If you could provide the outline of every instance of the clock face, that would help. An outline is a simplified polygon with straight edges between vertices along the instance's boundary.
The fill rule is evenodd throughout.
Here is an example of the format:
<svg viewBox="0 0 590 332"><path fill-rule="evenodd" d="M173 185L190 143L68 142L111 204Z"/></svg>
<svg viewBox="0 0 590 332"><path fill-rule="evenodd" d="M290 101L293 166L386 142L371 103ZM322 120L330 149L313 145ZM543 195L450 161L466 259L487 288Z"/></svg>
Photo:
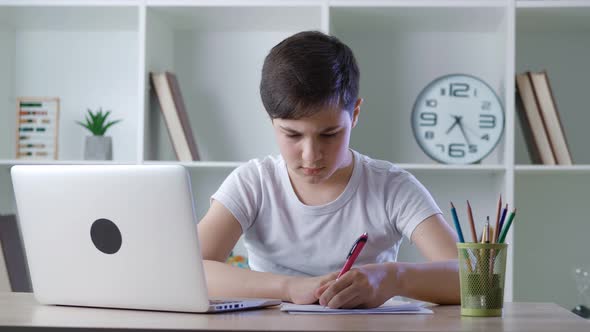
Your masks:
<svg viewBox="0 0 590 332"><path fill-rule="evenodd" d="M450 164L465 164L477 162L487 156L497 145L502 135L504 126L504 115L502 103L491 87L481 80L473 76L461 74L454 74L438 78L426 86L417 97L412 113L412 127L416 140L425 153L433 159L440 162Z"/></svg>

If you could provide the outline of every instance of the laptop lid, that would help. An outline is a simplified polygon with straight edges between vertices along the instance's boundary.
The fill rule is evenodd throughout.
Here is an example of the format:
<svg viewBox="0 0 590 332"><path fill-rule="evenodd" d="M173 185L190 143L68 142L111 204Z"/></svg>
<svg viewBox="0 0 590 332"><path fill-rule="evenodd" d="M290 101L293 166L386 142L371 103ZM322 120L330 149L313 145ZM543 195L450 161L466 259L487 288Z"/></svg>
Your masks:
<svg viewBox="0 0 590 332"><path fill-rule="evenodd" d="M206 312L211 310L198 242L195 211L188 172L181 165L17 165L11 169L19 219L35 297L40 303L70 305L196 312ZM234 309L249 307L237 305ZM258 305L265 305L262 301L257 301Z"/></svg>

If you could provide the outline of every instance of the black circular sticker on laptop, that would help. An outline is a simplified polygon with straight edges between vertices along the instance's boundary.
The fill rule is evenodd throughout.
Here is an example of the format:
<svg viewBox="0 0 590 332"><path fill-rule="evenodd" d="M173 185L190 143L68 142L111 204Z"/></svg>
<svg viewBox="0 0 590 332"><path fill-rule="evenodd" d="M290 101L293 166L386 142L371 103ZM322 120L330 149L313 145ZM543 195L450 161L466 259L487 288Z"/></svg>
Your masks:
<svg viewBox="0 0 590 332"><path fill-rule="evenodd" d="M117 252L120 248L122 244L122 238L121 233L118 227L111 221L107 219L102 218L95 221L94 222L91 227L90 233L92 241L96 248L100 251L107 254L113 254Z"/></svg>

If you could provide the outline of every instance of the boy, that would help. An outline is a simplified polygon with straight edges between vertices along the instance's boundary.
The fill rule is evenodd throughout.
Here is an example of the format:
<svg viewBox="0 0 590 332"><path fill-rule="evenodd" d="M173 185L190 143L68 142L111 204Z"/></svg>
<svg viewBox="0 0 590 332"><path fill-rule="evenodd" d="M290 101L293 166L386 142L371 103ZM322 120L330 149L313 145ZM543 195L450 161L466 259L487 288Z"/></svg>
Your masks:
<svg viewBox="0 0 590 332"><path fill-rule="evenodd" d="M371 159L349 148L350 135L358 120L363 99L358 98L359 72L352 51L337 39L319 32L308 31L296 34L275 45L264 61L260 89L263 104L271 119L281 156L253 160L238 168L227 178L212 198L210 209L197 226L204 261L209 291L212 296L257 297L277 298L299 304L318 303L333 308L377 307L395 294L436 303L460 303L456 239L430 194L413 176L388 162ZM408 237L431 262L425 263L395 263L402 236ZM245 237L251 270L236 268L224 263L242 233ZM368 232L368 241L352 269L337 279L338 273L354 240L364 232Z"/></svg>

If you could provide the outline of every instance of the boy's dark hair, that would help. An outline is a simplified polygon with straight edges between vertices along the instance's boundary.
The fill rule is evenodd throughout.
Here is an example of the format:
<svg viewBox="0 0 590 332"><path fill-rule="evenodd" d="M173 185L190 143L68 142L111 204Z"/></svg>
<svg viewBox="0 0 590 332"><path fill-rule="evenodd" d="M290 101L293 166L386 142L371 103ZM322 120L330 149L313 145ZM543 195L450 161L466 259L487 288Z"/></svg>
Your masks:
<svg viewBox="0 0 590 332"><path fill-rule="evenodd" d="M352 51L349 47L336 38L317 31L304 31L287 38L271 49L264 62L260 87L260 93L265 109L271 118L296 119L310 116L325 108L331 108L338 107L347 111L352 115L353 108L358 97L360 73Z"/></svg>

